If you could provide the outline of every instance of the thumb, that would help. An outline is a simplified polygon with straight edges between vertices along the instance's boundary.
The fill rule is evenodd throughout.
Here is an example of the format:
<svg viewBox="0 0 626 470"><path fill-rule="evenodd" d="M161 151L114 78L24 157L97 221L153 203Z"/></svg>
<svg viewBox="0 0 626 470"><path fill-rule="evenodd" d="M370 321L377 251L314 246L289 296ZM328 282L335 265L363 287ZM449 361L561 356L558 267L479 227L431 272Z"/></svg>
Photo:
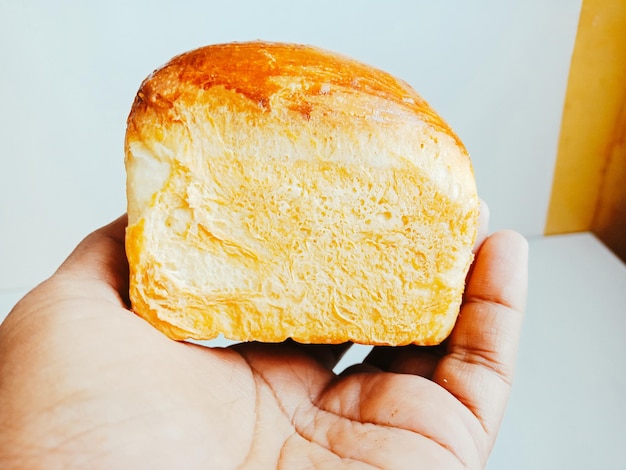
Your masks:
<svg viewBox="0 0 626 470"><path fill-rule="evenodd" d="M96 281L106 295L114 297L117 302L121 301L128 306L128 279L129 275L128 264L125 251L125 229L127 225L127 216L125 214L109 224L89 234L74 250L59 268L53 277L75 281Z"/></svg>

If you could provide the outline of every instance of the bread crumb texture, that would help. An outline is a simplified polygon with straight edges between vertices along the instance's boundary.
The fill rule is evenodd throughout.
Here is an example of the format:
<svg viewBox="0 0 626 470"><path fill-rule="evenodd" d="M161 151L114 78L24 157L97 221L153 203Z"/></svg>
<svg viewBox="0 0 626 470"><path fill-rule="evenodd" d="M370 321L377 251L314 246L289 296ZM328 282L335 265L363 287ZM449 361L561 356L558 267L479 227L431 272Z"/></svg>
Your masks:
<svg viewBox="0 0 626 470"><path fill-rule="evenodd" d="M130 268L130 294L133 310L173 339L210 339L222 334L231 340L277 342L290 338L303 343L339 343L348 341L374 345L437 344L449 334L457 317L477 229L478 201L470 160L460 140L410 86L381 71L339 55L308 46L253 42L209 46L179 56L149 76L140 87L129 117L125 144L129 225L127 231L127 252Z"/></svg>

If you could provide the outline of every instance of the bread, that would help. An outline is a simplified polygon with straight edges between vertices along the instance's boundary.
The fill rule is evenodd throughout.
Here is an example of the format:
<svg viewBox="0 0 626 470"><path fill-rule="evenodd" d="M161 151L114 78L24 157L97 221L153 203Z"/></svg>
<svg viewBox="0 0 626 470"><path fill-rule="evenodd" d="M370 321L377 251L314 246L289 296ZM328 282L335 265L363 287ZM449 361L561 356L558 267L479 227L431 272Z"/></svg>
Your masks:
<svg viewBox="0 0 626 470"><path fill-rule="evenodd" d="M278 342L290 338L302 343L339 343L348 341L373 345L437 344L449 334L457 317L477 231L478 201L471 162L465 147L449 127L409 85L384 72L345 57L313 47L278 43L251 42L208 46L177 56L143 81L129 114L125 145L128 208L127 249L132 310L173 339L211 339L221 334L232 340Z"/></svg>

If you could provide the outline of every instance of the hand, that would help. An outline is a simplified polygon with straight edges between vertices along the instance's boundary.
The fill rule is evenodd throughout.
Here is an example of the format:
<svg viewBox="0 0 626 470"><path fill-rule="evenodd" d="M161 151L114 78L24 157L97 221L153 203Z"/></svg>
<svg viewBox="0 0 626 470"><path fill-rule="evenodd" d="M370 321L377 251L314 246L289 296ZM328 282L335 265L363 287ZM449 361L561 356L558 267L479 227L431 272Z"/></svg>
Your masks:
<svg viewBox="0 0 626 470"><path fill-rule="evenodd" d="M170 340L128 310L127 265L123 247L124 217L88 236L51 278L21 300L0 328L0 468L289 468L428 468L483 468L492 448L509 393L525 300L527 269L527 246L522 237L512 232L497 233L484 241L470 275L462 311L451 337L439 347L375 348L364 362L337 376L331 370L348 346L249 343L227 348L211 348Z"/></svg>

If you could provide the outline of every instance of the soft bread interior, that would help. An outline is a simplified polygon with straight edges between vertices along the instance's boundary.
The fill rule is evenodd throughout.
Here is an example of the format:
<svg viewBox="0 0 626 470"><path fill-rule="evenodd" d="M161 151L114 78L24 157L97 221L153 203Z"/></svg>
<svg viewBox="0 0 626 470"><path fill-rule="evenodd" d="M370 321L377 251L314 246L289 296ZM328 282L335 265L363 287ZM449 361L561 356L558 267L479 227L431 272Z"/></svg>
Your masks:
<svg viewBox="0 0 626 470"><path fill-rule="evenodd" d="M189 97L172 101L161 92L156 106L136 104L129 120L126 147L128 179L129 223L127 239L133 309L173 338L210 339L220 334L235 340L281 341L289 337L302 342L388 344L436 344L448 335L457 315L474 242L478 204L469 158L457 138L426 122L412 109L419 98L409 87L399 102L321 81L318 94L306 95L306 113L296 107L312 84L281 75L273 80L277 90L262 107L248 96L224 86L187 90Z"/></svg>

